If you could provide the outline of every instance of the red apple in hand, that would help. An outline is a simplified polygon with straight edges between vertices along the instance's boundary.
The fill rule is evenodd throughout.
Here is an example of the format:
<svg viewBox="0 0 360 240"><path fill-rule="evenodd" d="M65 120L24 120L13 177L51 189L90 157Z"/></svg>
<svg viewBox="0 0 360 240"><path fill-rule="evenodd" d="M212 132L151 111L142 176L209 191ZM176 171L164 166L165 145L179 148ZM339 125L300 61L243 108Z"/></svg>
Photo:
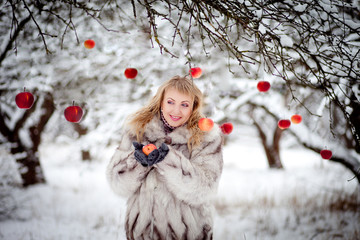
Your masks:
<svg viewBox="0 0 360 240"><path fill-rule="evenodd" d="M302 120L302 116L300 115L296 114L291 117L291 122L294 124L299 124Z"/></svg>
<svg viewBox="0 0 360 240"><path fill-rule="evenodd" d="M85 40L84 43L85 48L90 49L94 48L95 46L95 41L91 39L87 39L89 40Z"/></svg>
<svg viewBox="0 0 360 240"><path fill-rule="evenodd" d="M225 134L227 135L231 133L233 129L233 124L229 122L227 123L225 123L220 126L221 129L224 135Z"/></svg>
<svg viewBox="0 0 360 240"><path fill-rule="evenodd" d="M194 67L196 68L191 68L189 72L190 72L191 76L194 78L199 78L202 74L202 69L199 67Z"/></svg>
<svg viewBox="0 0 360 240"><path fill-rule="evenodd" d="M76 123L80 122L81 119L83 114L82 108L78 106L75 106L73 101L73 106L70 106L65 109L64 114L67 121Z"/></svg>
<svg viewBox="0 0 360 240"><path fill-rule="evenodd" d="M153 144L149 144L145 146L143 146L142 150L144 154L148 156L153 150L157 149L157 147Z"/></svg>
<svg viewBox="0 0 360 240"><path fill-rule="evenodd" d="M214 123L211 119L207 118L201 118L198 123L199 128L203 131L209 131L213 128L214 124Z"/></svg>
<svg viewBox="0 0 360 240"><path fill-rule="evenodd" d="M34 102L34 100L33 94L29 93L31 92L26 92L24 87L24 91L16 95L15 100L16 103L19 108L24 109L30 109Z"/></svg>
<svg viewBox="0 0 360 240"><path fill-rule="evenodd" d="M133 79L137 76L138 72L136 68L126 68L124 72L125 77L129 79Z"/></svg>
<svg viewBox="0 0 360 240"><path fill-rule="evenodd" d="M281 119L283 120L279 120L278 123L278 127L281 129L286 129L290 127L291 123L291 121L287 119Z"/></svg>
<svg viewBox="0 0 360 240"><path fill-rule="evenodd" d="M257 85L257 89L261 92L267 92L270 88L270 83L267 81L259 81Z"/></svg>
<svg viewBox="0 0 360 240"><path fill-rule="evenodd" d="M321 149L320 154L323 159L325 159L329 160L332 156L332 151L325 149L323 150L322 151Z"/></svg>

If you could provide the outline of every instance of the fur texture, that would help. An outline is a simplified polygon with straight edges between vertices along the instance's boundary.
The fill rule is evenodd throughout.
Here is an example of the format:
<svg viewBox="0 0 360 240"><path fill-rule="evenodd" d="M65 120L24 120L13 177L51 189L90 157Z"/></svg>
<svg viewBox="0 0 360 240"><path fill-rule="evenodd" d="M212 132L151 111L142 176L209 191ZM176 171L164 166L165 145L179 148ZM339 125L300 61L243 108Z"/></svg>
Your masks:
<svg viewBox="0 0 360 240"><path fill-rule="evenodd" d="M219 128L216 124L213 129L205 134L202 144L189 152L187 142L190 135L189 131L183 126L166 135L160 119L154 118L148 124L145 130L143 144L153 143L158 147L167 139L171 138L171 144L168 145L170 150L163 161L150 167L142 167L134 158L134 148L131 143L137 138L128 129L124 129L121 141L107 168L107 178L112 189L121 196L128 198L125 225L127 239L212 239L213 213L212 199L216 194L223 166L222 149L222 135Z"/></svg>

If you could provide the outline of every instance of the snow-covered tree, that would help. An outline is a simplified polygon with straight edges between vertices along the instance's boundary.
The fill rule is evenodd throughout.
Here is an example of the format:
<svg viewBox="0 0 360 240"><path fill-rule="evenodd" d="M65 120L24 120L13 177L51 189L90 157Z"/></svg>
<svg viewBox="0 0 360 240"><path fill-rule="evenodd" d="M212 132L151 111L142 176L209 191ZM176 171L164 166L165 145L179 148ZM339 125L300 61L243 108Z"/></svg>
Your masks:
<svg viewBox="0 0 360 240"><path fill-rule="evenodd" d="M317 141L299 138L307 134L296 134L298 140L305 146L318 152L325 146L337 149L340 144L342 150L338 150L332 160L339 162L350 169L360 180L360 164L358 160L360 152L359 104L360 74L360 35L359 2L353 1L322 0L318 1L301 0L293 1L265 1L245 0L243 1L179 1L175 3L156 1L150 3L146 1L138 1L147 11L154 39L164 50L169 51L169 47L158 37L165 35L161 32L167 20L167 26L173 28L173 41L178 40L187 46L187 56L191 59L192 53L196 51L192 44L197 41L203 43L205 53L210 52L211 48L207 50L207 46L218 46L228 53L230 59L235 59L243 71L233 68L235 78L239 76L244 79L259 79L251 65L258 65L260 69L264 71L264 77L271 79L273 84L277 86L280 94L288 93L290 97L284 99L284 103L294 102L308 110L309 120L315 116L327 118L324 114L329 113L330 127L324 128L333 134L335 140L319 140L327 133L321 133L319 129L314 130L310 122L307 126L307 132L316 132ZM249 103L265 109L273 116L279 119L283 109L279 112L278 106L272 106L268 96L263 99L255 98L249 99ZM309 106L304 101L312 98L318 106ZM183 20L187 22L185 29L179 24ZM335 126L334 121L335 117L340 126ZM310 105L316 105L312 101Z"/></svg>
<svg viewBox="0 0 360 240"><path fill-rule="evenodd" d="M14 126L30 113L17 109L13 98L25 86L33 91L41 103L46 96L52 96L54 109L42 108L37 103L32 110L31 124L22 124L20 141L31 140L29 127L38 124L44 111L52 112L47 130L53 137L63 133L71 138L78 137L81 150L95 156L99 150L99 143L109 145L124 118L124 113L132 110L144 102L151 93L153 86L176 74L187 74L190 67L200 64L204 71L203 78L195 80L207 96L206 113L219 122L229 120L239 123L253 123L265 137L264 146L276 149L280 136L276 124L278 119L295 111L303 115L304 120L301 128L288 130L301 144L318 152L325 146L336 150L332 159L342 163L359 178L360 132L359 123L359 48L359 3L354 1L321 0L269 1L242 0L236 1L164 1L34 1L20 0L3 2L1 18L1 37L2 41L0 63L3 74L0 79L1 103L0 111L3 117L2 140L21 145L8 136L14 136ZM83 107L86 114L80 125L64 122L63 109L74 101ZM140 74L135 80L124 79L123 72L125 68L136 65ZM271 91L260 95L256 89L257 80L266 80L272 83ZM82 43L87 37L96 40L96 48L90 51L83 50ZM275 162L282 163L274 154ZM37 131L47 129L34 127Z"/></svg>
<svg viewBox="0 0 360 240"><path fill-rule="evenodd" d="M1 118L0 123L1 143L5 144L19 166L23 186L44 182L45 180L40 164L38 150L43 132L50 118L59 106L54 94L60 79L54 77L54 73L50 63L54 63L55 51L64 48L62 41L67 39L69 29L75 30L73 20L75 18L83 13L93 15L98 11L81 3L69 4L57 1L46 2L38 1L6 1L1 3L0 15L1 21L1 49L0 64L1 68L0 89L1 100L0 105ZM32 107L27 110L17 108L14 97L25 88L35 96L35 101ZM73 37L77 38L76 31Z"/></svg>

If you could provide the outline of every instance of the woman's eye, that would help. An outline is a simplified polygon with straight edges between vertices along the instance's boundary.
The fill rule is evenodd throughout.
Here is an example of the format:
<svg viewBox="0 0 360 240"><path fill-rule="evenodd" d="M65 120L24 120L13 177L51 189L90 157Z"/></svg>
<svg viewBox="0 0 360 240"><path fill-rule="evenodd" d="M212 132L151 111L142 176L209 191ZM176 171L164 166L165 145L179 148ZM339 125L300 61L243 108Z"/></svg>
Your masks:
<svg viewBox="0 0 360 240"><path fill-rule="evenodd" d="M184 107L188 107L190 106L186 103L183 103L182 106Z"/></svg>
<svg viewBox="0 0 360 240"><path fill-rule="evenodd" d="M173 101L168 100L170 101L166 102L169 104L173 104Z"/></svg>

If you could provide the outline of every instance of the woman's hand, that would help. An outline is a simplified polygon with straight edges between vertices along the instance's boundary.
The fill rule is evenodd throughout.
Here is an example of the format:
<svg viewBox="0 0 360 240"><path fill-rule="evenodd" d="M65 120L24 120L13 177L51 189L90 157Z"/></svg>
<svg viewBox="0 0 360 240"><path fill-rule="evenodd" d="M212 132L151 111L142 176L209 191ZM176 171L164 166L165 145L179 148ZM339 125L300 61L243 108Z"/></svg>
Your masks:
<svg viewBox="0 0 360 240"><path fill-rule="evenodd" d="M169 150L168 146L164 143L163 142L160 148L153 150L148 156L148 165L150 166L160 162L163 160L169 151Z"/></svg>
<svg viewBox="0 0 360 240"><path fill-rule="evenodd" d="M135 150L134 154L135 158L142 166L147 167L148 165L148 156L147 156L143 153L142 149L144 145L137 142L133 142L134 148L135 146Z"/></svg>
<svg viewBox="0 0 360 240"><path fill-rule="evenodd" d="M143 153L142 149L144 145L137 142L133 142L135 149L134 155L136 160L143 166L146 167L151 166L162 161L165 157L169 151L169 150L168 146L164 143L157 149L155 149L147 156Z"/></svg>

